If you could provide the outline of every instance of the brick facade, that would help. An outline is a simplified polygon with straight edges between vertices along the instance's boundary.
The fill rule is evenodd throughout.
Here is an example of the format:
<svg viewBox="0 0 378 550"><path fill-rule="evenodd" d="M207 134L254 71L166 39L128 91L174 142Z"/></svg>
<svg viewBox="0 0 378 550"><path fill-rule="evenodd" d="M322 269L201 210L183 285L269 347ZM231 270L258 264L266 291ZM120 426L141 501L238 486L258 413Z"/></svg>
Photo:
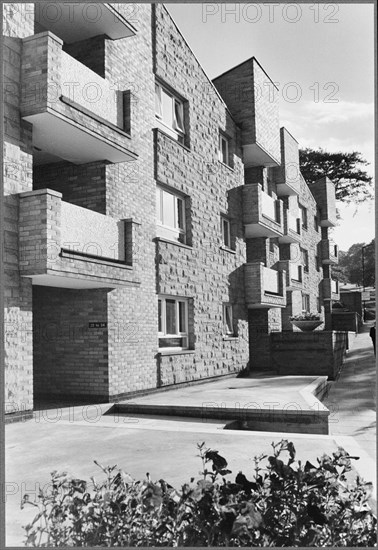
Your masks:
<svg viewBox="0 0 378 550"><path fill-rule="evenodd" d="M38 399L71 398L110 400L137 392L239 372L248 367L253 371L272 367L270 333L293 329L288 317L302 312L302 293L309 294L311 312L317 310L322 277L330 278L329 264L322 268L318 256L319 242L328 238L328 227L333 224L332 185L328 180L311 189L299 176L298 145L286 129L279 129L278 104L264 84L271 81L254 57L211 83L163 5L133 4L136 32L115 40L99 27L99 35L66 44L64 25L76 25L63 16L53 30L34 23L33 5L6 5L5 45L5 186L6 385L10 411L31 410ZM181 349L158 348L158 295L186 300L188 345ZM156 186L184 202L186 243L170 241L157 232ZM155 82L181 104L185 134L181 143L157 120L155 112ZM308 270L296 285L282 271L283 262L301 262L299 245L308 251ZM288 228L288 212L296 213L300 205L307 209L308 226L298 234ZM70 229L75 250L68 253L61 237L70 233L62 215L75 205L75 227ZM114 262L109 257L109 238L118 228L125 233L116 238ZM227 159L219 160L219 135L228 142ZM94 103L85 93L90 83L102 92ZM232 331L225 332L225 307L232 307ZM89 244L96 245L101 252L78 254L77 243L87 252ZM229 224L229 242L226 247L220 220ZM126 19L131 12L118 4ZM58 254L48 255L53 244Z"/></svg>

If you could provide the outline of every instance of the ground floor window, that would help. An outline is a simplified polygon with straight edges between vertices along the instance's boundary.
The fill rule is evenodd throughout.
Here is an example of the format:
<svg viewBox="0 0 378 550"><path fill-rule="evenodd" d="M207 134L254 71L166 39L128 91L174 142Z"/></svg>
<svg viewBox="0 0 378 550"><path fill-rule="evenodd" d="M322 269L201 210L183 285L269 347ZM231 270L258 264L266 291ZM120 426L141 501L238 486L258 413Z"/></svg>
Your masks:
<svg viewBox="0 0 378 550"><path fill-rule="evenodd" d="M233 323L233 317L232 306L229 304L223 304L223 335L226 336L233 336L234 334Z"/></svg>
<svg viewBox="0 0 378 550"><path fill-rule="evenodd" d="M158 326L159 348L163 349L167 348L188 349L188 303L187 299L168 296L159 296L158 301Z"/></svg>

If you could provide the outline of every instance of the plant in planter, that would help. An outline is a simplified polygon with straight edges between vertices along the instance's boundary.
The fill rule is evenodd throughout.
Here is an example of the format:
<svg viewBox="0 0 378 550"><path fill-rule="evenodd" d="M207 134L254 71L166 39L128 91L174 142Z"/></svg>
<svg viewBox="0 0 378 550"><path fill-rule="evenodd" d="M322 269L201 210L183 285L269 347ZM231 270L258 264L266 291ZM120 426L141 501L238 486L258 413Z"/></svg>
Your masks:
<svg viewBox="0 0 378 550"><path fill-rule="evenodd" d="M305 314L293 316L290 319L291 323L302 331L312 331L323 323L320 315L313 313L305 313Z"/></svg>

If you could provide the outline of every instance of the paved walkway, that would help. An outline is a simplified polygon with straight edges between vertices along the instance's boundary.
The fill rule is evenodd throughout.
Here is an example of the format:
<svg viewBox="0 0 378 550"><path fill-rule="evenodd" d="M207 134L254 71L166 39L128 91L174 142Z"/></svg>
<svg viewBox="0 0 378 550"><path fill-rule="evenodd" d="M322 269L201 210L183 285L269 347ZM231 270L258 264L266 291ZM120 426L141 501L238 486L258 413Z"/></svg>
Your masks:
<svg viewBox="0 0 378 550"><path fill-rule="evenodd" d="M339 378L332 384L327 398L323 399L324 405L330 409L329 424L329 434L340 436L352 436L371 457L376 461L376 387L377 383L376 376L376 366L372 343L369 334L372 323L363 325L360 333L353 340Z"/></svg>

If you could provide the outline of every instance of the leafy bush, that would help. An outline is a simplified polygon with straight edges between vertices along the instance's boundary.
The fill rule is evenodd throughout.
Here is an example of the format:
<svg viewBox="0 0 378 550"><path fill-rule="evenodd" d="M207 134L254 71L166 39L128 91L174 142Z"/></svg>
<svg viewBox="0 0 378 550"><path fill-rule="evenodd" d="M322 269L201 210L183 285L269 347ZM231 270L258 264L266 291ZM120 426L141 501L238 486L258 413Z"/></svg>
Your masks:
<svg viewBox="0 0 378 550"><path fill-rule="evenodd" d="M22 505L31 504L40 508L33 522L26 527L26 546L233 546L373 546L376 541L376 521L368 502L372 484L365 483L357 476L351 485L347 483L346 475L351 469L351 458L341 447L331 457L325 454L317 460L317 465L297 460L294 445L286 440L276 444L272 443L273 452L271 456L261 455L254 458L254 475L251 481L240 471L233 482L225 479L231 472L227 468L227 461L215 450L206 448L204 443L198 446L203 467L202 478L195 482L194 478L177 491L163 480L152 482L148 473L145 481L136 481L117 467L100 467L106 478L99 482L92 478L92 487L84 480L71 478L65 473L53 472L50 490L40 492L39 504L32 504L25 494Z"/></svg>

